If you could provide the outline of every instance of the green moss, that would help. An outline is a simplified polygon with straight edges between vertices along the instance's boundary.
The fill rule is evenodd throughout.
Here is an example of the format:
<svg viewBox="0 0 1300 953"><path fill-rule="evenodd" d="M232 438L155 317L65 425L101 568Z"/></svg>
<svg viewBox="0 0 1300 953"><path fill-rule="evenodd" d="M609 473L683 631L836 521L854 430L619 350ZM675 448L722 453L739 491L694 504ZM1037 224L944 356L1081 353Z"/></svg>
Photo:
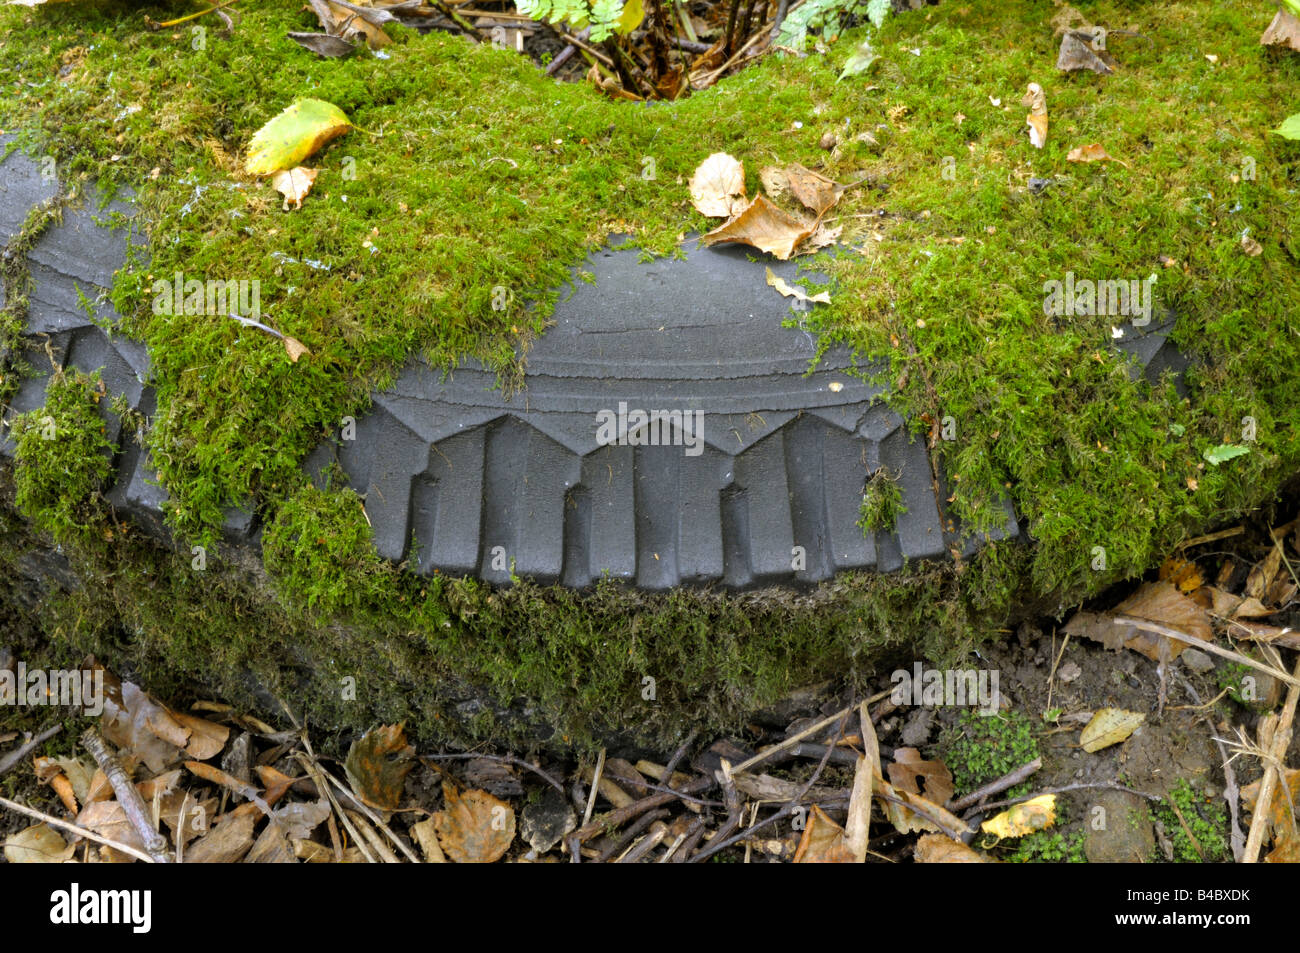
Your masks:
<svg viewBox="0 0 1300 953"><path fill-rule="evenodd" d="M872 474L867 481L860 509L860 517L857 524L864 534L876 531L893 532L899 516L907 512L907 508L902 502L902 492L897 480L897 475L889 472L886 467L881 467Z"/></svg>
<svg viewBox="0 0 1300 953"><path fill-rule="evenodd" d="M1058 831L1038 831L1021 838L1017 842L1015 851L1006 859L1013 863L1087 863L1084 849L1085 835L1083 831L1076 831L1069 833Z"/></svg>
<svg viewBox="0 0 1300 953"><path fill-rule="evenodd" d="M1170 791L1167 801L1175 805L1186 823L1186 828L1171 807L1163 803L1150 811L1152 819L1162 824L1174 850L1174 862L1183 863L1222 862L1229 858L1227 813L1220 800L1197 795L1185 779L1180 779Z"/></svg>
<svg viewBox="0 0 1300 953"><path fill-rule="evenodd" d="M14 418L11 429L17 463L16 500L19 507L37 525L63 541L88 528L103 513L95 495L110 471L115 447L106 439L104 422L96 408L103 395L98 375L87 376L73 370L54 374L49 381L44 408Z"/></svg>
<svg viewBox="0 0 1300 953"><path fill-rule="evenodd" d="M1002 777L1040 755L1031 720L1018 710L985 717L974 711L964 711L959 716L955 727L945 732L938 745L941 757L953 774L955 794L959 796ZM1009 789L1005 796L1015 798L1028 791L1029 785L1025 783Z"/></svg>

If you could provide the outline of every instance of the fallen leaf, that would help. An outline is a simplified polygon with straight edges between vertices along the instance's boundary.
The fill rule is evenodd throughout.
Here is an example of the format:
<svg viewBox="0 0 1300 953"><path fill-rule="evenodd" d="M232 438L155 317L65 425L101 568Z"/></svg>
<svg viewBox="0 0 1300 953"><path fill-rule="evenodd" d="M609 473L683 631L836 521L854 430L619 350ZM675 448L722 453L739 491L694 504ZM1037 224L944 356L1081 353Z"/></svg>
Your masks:
<svg viewBox="0 0 1300 953"><path fill-rule="evenodd" d="M1055 794L1046 794L1015 805L980 825L982 831L993 835L1000 839L1021 837L1033 832L1045 829L1053 825L1056 819Z"/></svg>
<svg viewBox="0 0 1300 953"><path fill-rule="evenodd" d="M414 749L407 744L402 722L396 725L376 727L351 745L345 764L346 775L355 793L369 806L391 811L399 809L407 774L417 765L413 759Z"/></svg>
<svg viewBox="0 0 1300 953"><path fill-rule="evenodd" d="M1244 588L1244 593L1247 597L1257 600L1267 592L1281 568L1282 549L1278 546L1272 546L1264 558L1253 567L1248 575Z"/></svg>
<svg viewBox="0 0 1300 953"><path fill-rule="evenodd" d="M437 825L433 818L427 818L411 826L411 831L419 844L427 863L447 863L446 858L437 839Z"/></svg>
<svg viewBox="0 0 1300 953"><path fill-rule="evenodd" d="M1250 257L1257 257L1263 253L1263 245L1248 235L1243 234L1240 243L1242 249L1245 254Z"/></svg>
<svg viewBox="0 0 1300 953"><path fill-rule="evenodd" d="M515 818L513 808L484 791L470 790L461 795L451 783L443 783L445 808L433 815L440 846L448 858L457 863L493 863L505 854L514 838L515 830Z"/></svg>
<svg viewBox="0 0 1300 953"><path fill-rule="evenodd" d="M791 285L776 275L769 266L766 270L766 281L767 285L774 288L785 297L792 297L801 302L831 304L829 292L824 291L810 297L803 288Z"/></svg>
<svg viewBox="0 0 1300 953"><path fill-rule="evenodd" d="M713 153L697 167L690 181L690 191L693 205L701 213L710 217L729 218L744 208L746 203L743 163L726 153Z"/></svg>
<svg viewBox="0 0 1300 953"><path fill-rule="evenodd" d="M1213 641L1213 631L1206 610L1182 593L1169 581L1158 581L1145 584L1112 610L1107 616L1130 616L1157 623L1205 641ZM1177 658L1188 644L1178 639L1167 639L1155 633L1123 625L1113 625L1125 635L1123 645L1156 661L1161 661L1161 651L1168 651L1169 660ZM1169 644L1162 649L1162 641Z"/></svg>
<svg viewBox="0 0 1300 953"><path fill-rule="evenodd" d="M1284 784L1274 784L1271 803L1268 813L1268 823L1274 834L1275 844L1300 841L1300 833L1293 810L1300 809L1300 769L1282 768ZM1242 802L1252 813L1257 810L1262 778L1241 789Z"/></svg>
<svg viewBox="0 0 1300 953"><path fill-rule="evenodd" d="M1114 708L1105 708L1096 712L1092 719L1083 729L1080 736L1080 745L1085 752L1092 753L1126 740L1145 720L1145 714Z"/></svg>
<svg viewBox="0 0 1300 953"><path fill-rule="evenodd" d="M870 717L869 706L864 700L859 706L859 719L862 735L863 755L859 757L855 766L854 782L851 789L845 829L845 844L854 863L864 863L868 847L874 782L881 776L878 738Z"/></svg>
<svg viewBox="0 0 1300 953"><path fill-rule="evenodd" d="M937 804L944 804L951 798L954 790L952 773L942 761L927 761L922 759L917 749L908 747L895 748L894 761L888 765L887 770L890 782L897 788L913 794L923 794L918 783L924 781L924 797Z"/></svg>
<svg viewBox="0 0 1300 953"><path fill-rule="evenodd" d="M1100 143L1094 143L1084 146L1080 146L1070 150L1067 156L1067 161L1079 163L1086 163L1104 161L1113 161L1127 168L1127 163L1115 159L1109 155Z"/></svg>
<svg viewBox="0 0 1300 953"><path fill-rule="evenodd" d="M275 172L271 180L272 186L284 196L281 210L288 211L292 202L293 208L300 209L303 201L311 189L320 171L300 166L292 169Z"/></svg>
<svg viewBox="0 0 1300 953"><path fill-rule="evenodd" d="M855 859L852 851L846 842L844 830L823 812L820 807L814 804L808 815L806 825L793 859L793 863L854 863Z"/></svg>
<svg viewBox="0 0 1300 953"><path fill-rule="evenodd" d="M285 334L282 339L287 354L292 363L296 363L302 355L310 355L312 352L304 345L296 339Z"/></svg>
<svg viewBox="0 0 1300 953"><path fill-rule="evenodd" d="M229 813L192 847L186 851L183 859L185 863L236 863L253 847L253 833L258 818L253 812L238 810Z"/></svg>
<svg viewBox="0 0 1300 953"><path fill-rule="evenodd" d="M1095 42L1084 38L1090 31L1068 31L1062 36L1056 68L1066 72L1089 70L1105 75L1111 74L1113 61L1106 52L1095 47Z"/></svg>
<svg viewBox="0 0 1300 953"><path fill-rule="evenodd" d="M251 175L267 175L283 169L292 169L329 142L353 128L352 123L339 107L318 99L304 98L296 100L288 107L260 128L249 143L245 163L246 172Z"/></svg>
<svg viewBox="0 0 1300 953"><path fill-rule="evenodd" d="M706 246L723 243L743 243L772 254L780 260L788 260L800 244L812 234L814 228L811 224L790 216L760 194L739 214L699 239L700 243Z"/></svg>
<svg viewBox="0 0 1300 953"><path fill-rule="evenodd" d="M88 829L104 837L144 853L146 849L144 844L135 828L131 823L120 803L114 800L93 802L86 805L76 819L77 825Z"/></svg>
<svg viewBox="0 0 1300 953"><path fill-rule="evenodd" d="M288 37L303 47L325 58L344 58L356 52L357 46L341 37L325 33L289 32Z"/></svg>
<svg viewBox="0 0 1300 953"><path fill-rule="evenodd" d="M918 863L989 863L987 859L969 846L940 834L926 834L917 839L913 852L914 861Z"/></svg>
<svg viewBox="0 0 1300 953"><path fill-rule="evenodd" d="M820 218L828 210L836 204L846 188L821 175L798 164L793 164L784 170L790 191L798 201Z"/></svg>
<svg viewBox="0 0 1300 953"><path fill-rule="evenodd" d="M1285 119L1277 129L1271 131L1276 134L1292 140L1300 140L1300 112Z"/></svg>
<svg viewBox="0 0 1300 953"><path fill-rule="evenodd" d="M879 58L872 48L869 38L856 48L854 52L850 55L837 79L837 82L851 76L858 75L868 70Z"/></svg>
<svg viewBox="0 0 1300 953"><path fill-rule="evenodd" d="M69 845L58 832L44 822L10 835L3 843L3 853L7 862L13 864L42 863L64 863L72 858L76 850L75 845Z"/></svg>
<svg viewBox="0 0 1300 953"><path fill-rule="evenodd" d="M1158 579L1168 581L1177 587L1180 592L1187 593L1193 592L1202 586L1204 581L1195 563L1190 561L1170 556L1158 569Z"/></svg>

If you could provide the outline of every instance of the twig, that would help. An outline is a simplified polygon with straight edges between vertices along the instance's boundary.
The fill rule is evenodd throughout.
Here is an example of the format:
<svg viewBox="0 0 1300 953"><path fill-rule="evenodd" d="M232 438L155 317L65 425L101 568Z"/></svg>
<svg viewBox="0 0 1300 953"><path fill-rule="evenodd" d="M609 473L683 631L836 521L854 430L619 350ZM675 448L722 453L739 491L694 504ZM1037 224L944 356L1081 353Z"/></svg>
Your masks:
<svg viewBox="0 0 1300 953"><path fill-rule="evenodd" d="M1055 676L1061 659L1070 639L1070 634L1066 633L1059 652L1056 653L1048 681L1048 696L1046 706L1046 710L1050 710L1052 701ZM1054 629L1053 634L1053 643L1056 633Z"/></svg>
<svg viewBox="0 0 1300 953"><path fill-rule="evenodd" d="M55 724L16 749L0 758L0 777L5 774L18 764L30 753L50 738L59 733L63 726L59 724Z"/></svg>
<svg viewBox="0 0 1300 953"><path fill-rule="evenodd" d="M598 756L592 779L584 812L583 826L589 824L593 813L606 758L606 751L603 747Z"/></svg>
<svg viewBox="0 0 1300 953"><path fill-rule="evenodd" d="M611 858L622 853L643 831L656 821L668 816L669 812L665 809L659 809L647 813L630 825L624 833L599 852L596 863L607 863Z"/></svg>
<svg viewBox="0 0 1300 953"><path fill-rule="evenodd" d="M1140 796L1148 800L1155 801L1165 800L1160 796L1148 793L1113 782L1096 782L1094 783L1080 783L1042 790L1033 794L981 805L967 812L962 819L966 820L977 814L1000 808L1012 806L1044 795L1065 793L1072 790L1095 789L1116 790Z"/></svg>
<svg viewBox="0 0 1300 953"><path fill-rule="evenodd" d="M296 752L295 755L300 761L311 776L319 792L323 793L328 799L358 848L369 863L378 863L368 846L363 836L357 829L335 797L329 786L320 775L325 773L315 764L314 756L307 752Z"/></svg>
<svg viewBox="0 0 1300 953"><path fill-rule="evenodd" d="M112 786L118 802L130 823L140 837L147 853L157 863L172 863L173 859L168 849L166 840L151 824L148 817L148 810L139 792L126 774L121 764L95 729L90 727L81 736L81 743L90 753Z"/></svg>
<svg viewBox="0 0 1300 953"><path fill-rule="evenodd" d="M1296 680L1291 684L1282 714L1273 733L1264 771L1242 861L1244 863L1257 863L1270 813L1274 788L1279 781L1285 786L1281 773L1281 762L1290 744L1295 714L1300 700L1300 660L1295 665Z"/></svg>
<svg viewBox="0 0 1300 953"><path fill-rule="evenodd" d="M172 27L203 16L212 12L218 11L233 4L237 0L225 0L225 2L219 3L198 12L168 21L158 22L145 18L146 27L152 30Z"/></svg>
<svg viewBox="0 0 1300 953"><path fill-rule="evenodd" d="M346 794L357 806L361 814L365 815L374 825L384 832L387 836L407 857L412 863L422 863L408 845L392 831L390 827L367 805L358 797L351 792L336 778L330 773L322 769L321 772L326 779ZM386 852L386 848L382 848L381 853Z"/></svg>
<svg viewBox="0 0 1300 953"><path fill-rule="evenodd" d="M1112 621L1116 624L1130 625L1171 639L1175 639L1209 652L1266 673L1275 678L1293 687L1300 687L1300 677L1291 675L1282 670L1274 668L1242 654L1222 647L1194 636L1149 620L1128 616L1115 616Z"/></svg>
<svg viewBox="0 0 1300 953"><path fill-rule="evenodd" d="M855 703L802 730L733 767L732 772L736 774L748 771L756 765L797 744L806 738L825 728L848 715L857 707ZM895 689L890 688L867 699L867 705L890 696Z"/></svg>
<svg viewBox="0 0 1300 953"><path fill-rule="evenodd" d="M1179 544L1177 548L1183 550L1207 543L1241 534L1244 530L1243 526L1239 525L1231 528L1200 536L1185 541Z"/></svg>
<svg viewBox="0 0 1300 953"><path fill-rule="evenodd" d="M812 775L795 797L769 818L752 825L736 835L726 838L715 836L708 846L694 855L689 862L696 863L745 838L751 836L756 831L792 814L798 804L818 780L828 761L834 745L829 745L824 756ZM856 706L852 704L833 717L840 721L835 733L837 738L842 735L847 719ZM815 725L810 731L819 727Z"/></svg>
<svg viewBox="0 0 1300 953"><path fill-rule="evenodd" d="M556 57L546 66L545 73L548 75L553 75L574 55L577 50L577 46L571 43L564 47Z"/></svg>
<svg viewBox="0 0 1300 953"><path fill-rule="evenodd" d="M148 863L156 862L153 857L132 847L97 834L87 829L0 796L0 806L48 824L68 831L84 838L107 846Z"/></svg>
<svg viewBox="0 0 1300 953"><path fill-rule="evenodd" d="M1020 783L1038 771L1042 765L1042 758L1037 758L1017 768L1003 777L993 781L946 805L946 809L954 814L976 804L985 798L1002 792Z"/></svg>
<svg viewBox="0 0 1300 953"><path fill-rule="evenodd" d="M702 776L687 783L675 794L662 793L640 799L622 808L618 808L594 819L589 823L568 835L567 840L572 856L576 856L579 852L582 843L606 829L620 826L648 811L662 806L678 799L681 792L691 794L706 790L717 782Z"/></svg>
<svg viewBox="0 0 1300 953"><path fill-rule="evenodd" d="M521 758L510 755L498 755L482 753L457 753L453 754L427 755L421 756L421 760L463 760L484 759L519 766L537 775L562 794L566 793L563 785L545 771Z"/></svg>

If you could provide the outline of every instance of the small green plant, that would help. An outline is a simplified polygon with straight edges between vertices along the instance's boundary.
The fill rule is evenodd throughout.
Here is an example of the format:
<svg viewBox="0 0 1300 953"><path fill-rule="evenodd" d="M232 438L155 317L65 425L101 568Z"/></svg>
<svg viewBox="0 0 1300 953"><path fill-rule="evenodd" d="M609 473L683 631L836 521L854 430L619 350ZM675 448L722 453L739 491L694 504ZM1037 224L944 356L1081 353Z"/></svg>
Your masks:
<svg viewBox="0 0 1300 953"><path fill-rule="evenodd" d="M872 474L865 485L863 498L860 508L860 517L856 525L861 529L864 534L876 531L893 532L896 527L898 517L907 511L907 507L903 505L901 489L897 481L899 475L890 473L887 468L881 467Z"/></svg>
<svg viewBox="0 0 1300 953"><path fill-rule="evenodd" d="M792 11L782 23L776 45L801 52L805 50L809 32L819 31L828 42L838 38L845 21L850 17L868 20L878 28L891 8L889 0L808 0Z"/></svg>
<svg viewBox="0 0 1300 953"><path fill-rule="evenodd" d="M1175 863L1223 862L1228 856L1228 845L1225 835L1227 828L1227 812L1220 801L1206 796L1196 794L1186 779L1180 779L1171 790L1165 802L1151 810L1152 821L1161 823L1173 847Z"/></svg>
<svg viewBox="0 0 1300 953"><path fill-rule="evenodd" d="M521 13L536 20L554 23L566 22L576 29L590 26L589 40L597 43L602 42L615 33L626 35L639 26L644 16L644 6L642 0L538 0L518 0L517 5Z"/></svg>
<svg viewBox="0 0 1300 953"><path fill-rule="evenodd" d="M1087 859L1084 850L1085 833L1081 830L1070 833L1058 831L1037 831L1019 839L1015 852L1006 859L1013 863L1050 863L1054 862L1075 863L1086 863Z"/></svg>
<svg viewBox="0 0 1300 953"><path fill-rule="evenodd" d="M1240 705L1248 707L1257 700L1255 696L1253 674L1253 669L1243 664L1234 662L1222 666L1218 673L1218 684L1220 689L1228 691L1228 696Z"/></svg>
<svg viewBox="0 0 1300 953"><path fill-rule="evenodd" d="M16 444L16 503L36 524L63 541L86 529L98 515L94 496L109 473L116 448L106 439L104 422L96 408L103 394L98 375L89 376L73 370L56 372L49 382L44 407L14 419L10 432Z"/></svg>
<svg viewBox="0 0 1300 953"><path fill-rule="evenodd" d="M1038 744L1033 734L1031 719L1019 712L1008 712L986 717L974 711L965 711L959 716L955 727L947 731L939 744L942 758L952 772L956 794L963 794L1004 775L1039 756ZM1010 789L1005 796L1016 797L1028 791L1028 784L1022 784Z"/></svg>

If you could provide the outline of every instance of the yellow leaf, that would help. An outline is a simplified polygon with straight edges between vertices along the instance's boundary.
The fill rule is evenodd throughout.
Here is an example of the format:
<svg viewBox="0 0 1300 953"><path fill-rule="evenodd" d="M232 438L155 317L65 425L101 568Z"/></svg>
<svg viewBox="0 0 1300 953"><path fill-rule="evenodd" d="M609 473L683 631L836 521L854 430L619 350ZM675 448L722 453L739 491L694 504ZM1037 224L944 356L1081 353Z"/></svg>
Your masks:
<svg viewBox="0 0 1300 953"><path fill-rule="evenodd" d="M344 134L352 127L352 123L338 107L319 99L298 99L258 130L249 143L245 166L250 175L266 175L278 171L293 168L333 139Z"/></svg>
<svg viewBox="0 0 1300 953"><path fill-rule="evenodd" d="M615 22L614 27L615 32L621 35L627 35L640 26L644 18L644 9L643 0L626 0L622 14Z"/></svg>
<svg viewBox="0 0 1300 953"><path fill-rule="evenodd" d="M1114 708L1106 708L1098 711L1081 733L1080 744L1084 751L1092 753L1127 739L1145 719L1145 714Z"/></svg>
<svg viewBox="0 0 1300 953"><path fill-rule="evenodd" d="M1017 838L1051 826L1055 823L1056 815L1055 795L1047 794L1013 806L981 825L982 830L999 838Z"/></svg>
<svg viewBox="0 0 1300 953"><path fill-rule="evenodd" d="M782 295L786 297L793 297L802 302L831 304L829 292L824 291L810 297L803 288L791 285L777 275L768 267L766 271L766 281L767 285L774 288Z"/></svg>

